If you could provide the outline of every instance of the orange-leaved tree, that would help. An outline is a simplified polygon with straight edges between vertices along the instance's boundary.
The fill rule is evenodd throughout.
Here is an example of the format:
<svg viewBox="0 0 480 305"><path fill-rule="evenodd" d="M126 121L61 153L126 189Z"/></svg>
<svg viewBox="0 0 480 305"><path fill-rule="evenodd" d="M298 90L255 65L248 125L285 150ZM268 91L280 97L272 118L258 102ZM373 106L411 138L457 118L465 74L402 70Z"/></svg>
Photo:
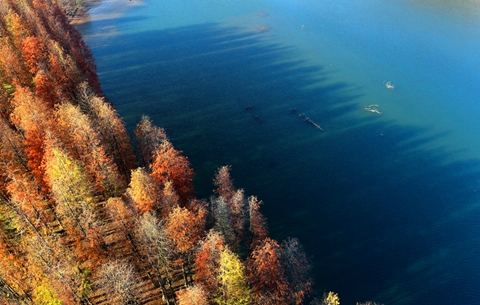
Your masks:
<svg viewBox="0 0 480 305"><path fill-rule="evenodd" d="M165 232L168 238L173 241L177 251L182 254L186 254L193 250L195 245L203 236L205 227L206 213L205 209L201 208L197 211L191 211L184 207L177 206L173 208L165 220Z"/></svg>
<svg viewBox="0 0 480 305"><path fill-rule="evenodd" d="M173 147L172 143L167 140L163 140L162 142L155 152L153 162L151 165L151 175L156 183L163 186L168 181L172 181L174 189L179 196L181 202L185 203L189 200L194 198L194 192L192 182L194 173L187 158L182 155L182 151L178 151Z"/></svg>
<svg viewBox="0 0 480 305"><path fill-rule="evenodd" d="M204 233L207 213L205 208L201 207L196 210L190 210L184 207L175 206L165 219L165 224L164 228L167 238L171 240L174 246L175 252L178 253L182 269L185 286L187 286L189 282L188 277L191 276L191 264L192 262L190 257L193 252L194 248L198 241L202 238Z"/></svg>
<svg viewBox="0 0 480 305"><path fill-rule="evenodd" d="M200 243L199 248L195 256L196 272L195 282L201 284L205 289L211 298L216 296L220 286L218 279L218 274L220 266L220 257L225 245L222 235L213 230L210 230L205 238Z"/></svg>
<svg viewBox="0 0 480 305"><path fill-rule="evenodd" d="M162 208L161 205L161 191L150 175L144 170L146 169L140 167L132 171L130 183L127 189L127 193L132 200L135 208L139 214L151 211L156 211L161 212Z"/></svg>
<svg viewBox="0 0 480 305"><path fill-rule="evenodd" d="M214 184L216 187L215 192L219 194L219 195L227 200L231 198L235 192L235 187L234 189L233 183L230 176L230 172L231 166L222 166L222 167L218 169L216 173L215 172Z"/></svg>
<svg viewBox="0 0 480 305"><path fill-rule="evenodd" d="M21 50L24 57L30 73L35 74L39 69L40 64L46 60L45 52L46 54L46 49L41 40L38 39L34 36L29 36L24 38L22 42L22 46Z"/></svg>
<svg viewBox="0 0 480 305"><path fill-rule="evenodd" d="M268 236L267 221L263 215L260 211L260 205L262 202L258 200L256 196L252 196L248 198L249 208L249 223L250 221L249 229L250 235L249 246L251 250L260 242Z"/></svg>
<svg viewBox="0 0 480 305"><path fill-rule="evenodd" d="M288 284L285 271L282 265L281 249L278 243L274 239L266 238L259 242L256 246L247 262L249 276L248 274L249 280L252 285L254 297L254 304L263 305L286 305L290 304L288 289Z"/></svg>
<svg viewBox="0 0 480 305"><path fill-rule="evenodd" d="M35 176L42 183L44 179L44 171L41 165L44 157L44 143L45 133L52 125L52 112L40 99L33 94L29 88L17 86L15 92L12 104L14 107L11 117L12 122L22 131L25 139L25 151L28 157L28 165Z"/></svg>

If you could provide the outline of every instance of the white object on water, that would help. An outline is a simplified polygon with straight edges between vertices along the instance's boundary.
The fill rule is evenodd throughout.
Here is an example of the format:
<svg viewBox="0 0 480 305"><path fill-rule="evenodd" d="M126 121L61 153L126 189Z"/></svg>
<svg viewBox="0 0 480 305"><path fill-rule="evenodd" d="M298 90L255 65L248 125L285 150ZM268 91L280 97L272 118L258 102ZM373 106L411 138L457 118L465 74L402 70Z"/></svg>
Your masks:
<svg viewBox="0 0 480 305"><path fill-rule="evenodd" d="M389 89L394 89L395 87L396 86L389 81L388 82L384 81L383 83L386 88Z"/></svg>
<svg viewBox="0 0 480 305"><path fill-rule="evenodd" d="M370 105L364 106L364 110L365 110L372 113L379 114L379 115L383 113L379 110L378 109L379 105L377 104L372 104Z"/></svg>

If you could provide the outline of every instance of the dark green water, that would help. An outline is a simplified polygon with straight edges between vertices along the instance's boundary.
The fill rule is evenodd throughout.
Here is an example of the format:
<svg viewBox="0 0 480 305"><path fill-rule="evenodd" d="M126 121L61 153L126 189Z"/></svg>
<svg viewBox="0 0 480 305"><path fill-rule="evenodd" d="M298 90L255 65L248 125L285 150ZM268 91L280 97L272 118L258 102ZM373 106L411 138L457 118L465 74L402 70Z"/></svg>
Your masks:
<svg viewBox="0 0 480 305"><path fill-rule="evenodd" d="M133 129L142 114L147 114L160 126L164 127L175 145L188 156L196 172L195 183L199 198L209 198L212 178L218 166L229 164L237 187L245 188L247 195L256 195L266 203L261 208L268 218L272 236L280 240L288 236L298 236L313 259L317 293L331 290L339 293L342 305L371 300L391 305L424 304L480 304L480 269L479 248L480 192L478 119L478 40L476 2L348 1L219 1L205 1L125 3L107 1L92 11L93 21L80 27L96 58L104 91L125 119L129 129ZM304 113L324 128L323 132L304 122L291 108ZM370 104L380 104L381 115L365 112L363 107ZM391 80L398 87L387 90L382 82Z"/></svg>

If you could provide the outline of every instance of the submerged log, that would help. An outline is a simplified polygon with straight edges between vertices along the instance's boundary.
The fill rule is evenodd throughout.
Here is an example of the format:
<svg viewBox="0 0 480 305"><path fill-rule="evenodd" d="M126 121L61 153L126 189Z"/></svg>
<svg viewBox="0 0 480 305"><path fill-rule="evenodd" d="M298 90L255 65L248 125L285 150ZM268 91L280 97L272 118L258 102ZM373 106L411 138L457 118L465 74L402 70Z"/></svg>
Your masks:
<svg viewBox="0 0 480 305"><path fill-rule="evenodd" d="M299 117L300 117L304 119L304 121L308 123L313 126L322 131L324 131L324 129L318 124L313 121L308 117L305 114L301 113L300 112Z"/></svg>

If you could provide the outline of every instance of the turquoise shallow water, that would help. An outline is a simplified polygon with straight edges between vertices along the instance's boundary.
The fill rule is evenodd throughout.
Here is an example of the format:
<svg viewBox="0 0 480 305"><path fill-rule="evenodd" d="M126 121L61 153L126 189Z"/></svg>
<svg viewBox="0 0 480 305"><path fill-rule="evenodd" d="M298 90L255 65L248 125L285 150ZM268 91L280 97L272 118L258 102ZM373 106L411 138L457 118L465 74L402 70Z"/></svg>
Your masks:
<svg viewBox="0 0 480 305"><path fill-rule="evenodd" d="M107 0L92 10L92 21L79 27L96 57L103 89L132 130L142 114L149 114L158 125L165 127L175 146L183 150L194 165L197 193L205 199L211 194L213 173L220 165L231 164L235 184L265 201L262 209L268 218L272 235L279 239L289 236L298 236L312 257L318 294L331 290L339 293L343 304L372 300L386 304L448 304L460 301L465 304L478 304L480 300L479 222L480 218L480 135L478 131L480 63L480 4L476 1L382 1L378 0L270 1L207 0L123 2ZM324 128L323 132L303 122L291 108L304 113ZM381 115L364 111L364 105L378 104ZM384 87L386 80L397 86L391 90Z"/></svg>

